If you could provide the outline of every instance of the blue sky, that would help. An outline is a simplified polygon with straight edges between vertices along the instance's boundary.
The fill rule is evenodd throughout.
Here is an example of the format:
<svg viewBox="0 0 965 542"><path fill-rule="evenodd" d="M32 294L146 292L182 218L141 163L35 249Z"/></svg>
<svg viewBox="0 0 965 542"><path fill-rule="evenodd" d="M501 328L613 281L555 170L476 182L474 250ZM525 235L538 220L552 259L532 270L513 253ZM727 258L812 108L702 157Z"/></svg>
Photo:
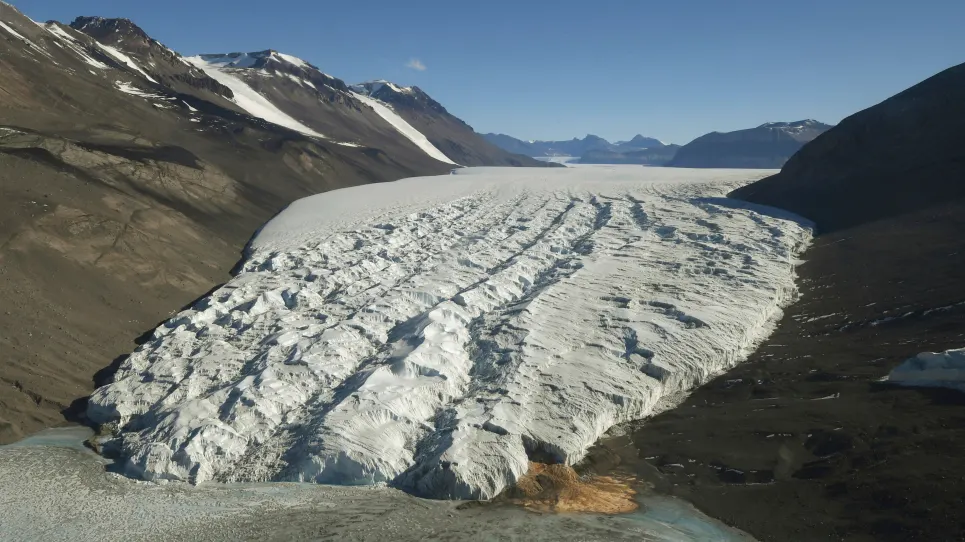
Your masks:
<svg viewBox="0 0 965 542"><path fill-rule="evenodd" d="M274 49L297 55L349 83L378 78L419 86L480 132L497 131L525 139L566 139L591 133L613 140L627 139L638 133L682 144L708 131L729 131L772 121L811 118L833 123L952 65L965 62L965 1L821 0L656 0L484 0L253 1L11 0L14 5L36 20L56 19L67 23L79 14L130 18L155 38L184 54Z"/></svg>

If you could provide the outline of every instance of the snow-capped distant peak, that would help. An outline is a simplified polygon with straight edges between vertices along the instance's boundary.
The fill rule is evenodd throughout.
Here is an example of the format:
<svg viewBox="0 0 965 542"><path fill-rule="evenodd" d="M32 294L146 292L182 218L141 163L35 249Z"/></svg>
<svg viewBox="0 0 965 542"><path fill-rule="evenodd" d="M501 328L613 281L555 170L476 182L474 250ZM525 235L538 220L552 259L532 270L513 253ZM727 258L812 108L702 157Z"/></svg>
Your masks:
<svg viewBox="0 0 965 542"><path fill-rule="evenodd" d="M249 68L255 66L259 61L264 59L268 56L268 52L256 53L243 53L238 52L226 54L204 54L197 56L207 64L220 68Z"/></svg>
<svg viewBox="0 0 965 542"><path fill-rule="evenodd" d="M822 123L812 119L806 119L804 120L789 122L768 122L761 125L760 128L806 128L821 125Z"/></svg>
<svg viewBox="0 0 965 542"><path fill-rule="evenodd" d="M358 93L372 96L379 92L381 89L386 88L396 93L405 94L410 94L414 91L412 87L402 87L385 80L374 80L354 85L350 88Z"/></svg>
<svg viewBox="0 0 965 542"><path fill-rule="evenodd" d="M306 68L306 69L310 67L309 63L297 57L290 55L273 51L272 52L272 56L294 65L301 68Z"/></svg>
<svg viewBox="0 0 965 542"><path fill-rule="evenodd" d="M264 51L247 53L236 52L224 54L202 54L198 56L208 64L219 68L236 69L262 69L273 73L278 71L287 72L302 70L316 72L329 79L336 79L330 75L320 71L317 67L304 60L294 56L269 49Z"/></svg>

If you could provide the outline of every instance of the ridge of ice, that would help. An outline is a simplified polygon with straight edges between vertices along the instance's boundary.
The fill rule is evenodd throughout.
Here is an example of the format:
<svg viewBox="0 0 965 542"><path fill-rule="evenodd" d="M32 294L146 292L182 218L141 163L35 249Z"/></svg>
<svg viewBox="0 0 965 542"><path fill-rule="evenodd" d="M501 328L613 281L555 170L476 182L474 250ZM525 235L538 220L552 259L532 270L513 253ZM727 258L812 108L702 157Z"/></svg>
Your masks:
<svg viewBox="0 0 965 542"><path fill-rule="evenodd" d="M944 387L965 392L965 348L952 349L937 353L925 352L907 360L892 370L887 378L888 382L904 386L927 387Z"/></svg>
<svg viewBox="0 0 965 542"><path fill-rule="evenodd" d="M231 63L210 62L202 56L186 57L186 60L203 71L209 76L231 89L234 94L232 101L253 116L264 120L296 131L306 135L325 138L325 136L303 124L282 111L269 100L257 92L242 79L227 71L222 70L219 66L226 66Z"/></svg>
<svg viewBox="0 0 965 542"><path fill-rule="evenodd" d="M260 230L238 275L199 303L165 323L119 367L114 382L93 392L87 414L95 423L118 422L119 432L104 446L117 452L126 473L151 480L292 481L350 484L388 483L416 494L440 498L490 498L518 480L535 452L572 465L611 425L648 416L667 397L677 396L740 361L770 330L781 309L794 295L794 262L811 236L806 225L721 196L770 172L740 170L682 170L630 167L571 169L485 168L458 169L453 174L343 189L296 201Z"/></svg>
<svg viewBox="0 0 965 542"><path fill-rule="evenodd" d="M389 105L369 96L355 92L351 94L357 99L372 109L381 117L396 129L400 133L431 157L437 160L454 165L459 165L450 159L430 142L427 137L406 121L392 109Z"/></svg>

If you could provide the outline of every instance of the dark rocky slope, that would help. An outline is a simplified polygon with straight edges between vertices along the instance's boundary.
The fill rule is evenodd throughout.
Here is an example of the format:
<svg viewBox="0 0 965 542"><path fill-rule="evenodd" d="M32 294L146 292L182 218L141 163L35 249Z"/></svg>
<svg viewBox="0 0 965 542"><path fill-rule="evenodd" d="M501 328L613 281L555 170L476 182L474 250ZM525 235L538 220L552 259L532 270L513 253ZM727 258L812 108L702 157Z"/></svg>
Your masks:
<svg viewBox="0 0 965 542"><path fill-rule="evenodd" d="M878 105L854 115L804 147L779 174L736 191L733 196L792 210L817 220L819 235L799 266L801 300L787 310L775 333L743 364L696 391L679 407L628 429L628 436L604 442L590 455L586 469L628 469L655 483L659 488L687 498L703 510L765 540L959 540L965 538L965 525L960 510L965 501L965 409L965 394L952 390L900 388L879 381L898 363L923 351L941 351L965 346L965 181L960 135L965 125L965 64L946 71Z"/></svg>
<svg viewBox="0 0 965 542"><path fill-rule="evenodd" d="M742 168L775 169L782 167L785 162L806 143L831 127L813 120L804 120L795 122L782 122L768 123L754 128L725 133L713 132L700 137L680 148L668 165L674 167L711 168Z"/></svg>
<svg viewBox="0 0 965 542"><path fill-rule="evenodd" d="M965 147L962 143L965 128L965 64L948 69L870 108L844 119L837 128L818 137L790 159L779 174L737 191L735 197L792 210L815 220L822 231L829 232L927 207L934 204L965 197Z"/></svg>

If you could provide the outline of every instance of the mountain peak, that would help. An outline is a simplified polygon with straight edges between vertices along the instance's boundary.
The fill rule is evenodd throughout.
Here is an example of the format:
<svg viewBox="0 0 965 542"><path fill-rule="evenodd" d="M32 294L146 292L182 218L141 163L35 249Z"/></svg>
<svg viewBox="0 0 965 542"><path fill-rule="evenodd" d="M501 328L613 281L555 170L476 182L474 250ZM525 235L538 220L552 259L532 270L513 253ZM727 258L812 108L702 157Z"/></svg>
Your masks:
<svg viewBox="0 0 965 542"><path fill-rule="evenodd" d="M143 40L151 40L146 32L130 20L123 18L107 18L95 16L79 16L69 26L101 41L108 39L115 42L120 40L133 38Z"/></svg>
<svg viewBox="0 0 965 542"><path fill-rule="evenodd" d="M628 146L645 148L666 146L665 143L657 139L637 134L626 144Z"/></svg>
<svg viewBox="0 0 965 542"><path fill-rule="evenodd" d="M785 122L768 122L763 124L758 128L806 128L829 126L813 119L804 119L804 120Z"/></svg>
<svg viewBox="0 0 965 542"><path fill-rule="evenodd" d="M241 69L246 68L265 69L272 65L277 68L279 66L286 66L290 69L295 68L303 70L312 70L319 71L317 67L300 58L271 49L246 53L240 52L202 54L198 56L208 63L223 68L236 68Z"/></svg>
<svg viewBox="0 0 965 542"><path fill-rule="evenodd" d="M379 79L352 85L353 90L360 93L372 96L384 90L399 94L411 94L419 89L416 87L403 87L383 79Z"/></svg>

